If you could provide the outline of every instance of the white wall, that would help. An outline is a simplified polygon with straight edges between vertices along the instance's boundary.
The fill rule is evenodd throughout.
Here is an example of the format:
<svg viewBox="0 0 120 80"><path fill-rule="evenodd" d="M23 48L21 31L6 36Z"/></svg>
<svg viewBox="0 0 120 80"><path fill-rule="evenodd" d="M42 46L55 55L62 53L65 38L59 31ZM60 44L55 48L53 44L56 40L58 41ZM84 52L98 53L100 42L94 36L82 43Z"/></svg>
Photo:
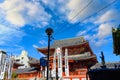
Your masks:
<svg viewBox="0 0 120 80"><path fill-rule="evenodd" d="M28 62L29 60L28 56L28 52L24 50L23 50L19 56L15 58L16 62L19 63L24 64L24 66L20 66L18 67L19 69L22 68L29 68L30 66Z"/></svg>

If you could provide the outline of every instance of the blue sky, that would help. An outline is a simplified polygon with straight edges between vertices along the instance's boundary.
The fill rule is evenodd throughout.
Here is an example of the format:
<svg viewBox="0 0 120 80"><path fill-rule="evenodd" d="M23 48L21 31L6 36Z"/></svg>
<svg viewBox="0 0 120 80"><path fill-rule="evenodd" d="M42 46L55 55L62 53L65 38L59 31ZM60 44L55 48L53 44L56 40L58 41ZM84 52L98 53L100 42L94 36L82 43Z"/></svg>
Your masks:
<svg viewBox="0 0 120 80"><path fill-rule="evenodd" d="M50 27L53 28L54 32L52 36L55 38L50 42L53 43L55 39L56 40L71 38L82 36L87 40L88 40L93 51L97 56L97 57L100 62L100 52L103 51L104 53L106 62L109 62L120 61L120 57L113 54L113 43L111 31L112 27L117 27L120 23L120 14L119 16L120 10L120 0L0 0L0 49L5 51L10 55L11 53L15 55L19 55L20 54L22 50L27 50L29 55L29 56L34 57L39 59L42 55L35 49L39 47L43 47L47 46L47 36L45 32L46 28Z"/></svg>

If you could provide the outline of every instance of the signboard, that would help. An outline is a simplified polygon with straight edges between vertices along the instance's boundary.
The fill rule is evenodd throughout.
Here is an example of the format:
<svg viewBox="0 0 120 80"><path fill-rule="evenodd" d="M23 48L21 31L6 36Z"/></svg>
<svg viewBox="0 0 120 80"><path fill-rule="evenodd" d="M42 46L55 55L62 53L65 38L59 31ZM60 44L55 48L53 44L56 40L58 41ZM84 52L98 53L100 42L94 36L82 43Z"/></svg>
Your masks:
<svg viewBox="0 0 120 80"><path fill-rule="evenodd" d="M47 66L47 62L49 61L45 60L45 57L41 58L40 59L40 65L43 66Z"/></svg>

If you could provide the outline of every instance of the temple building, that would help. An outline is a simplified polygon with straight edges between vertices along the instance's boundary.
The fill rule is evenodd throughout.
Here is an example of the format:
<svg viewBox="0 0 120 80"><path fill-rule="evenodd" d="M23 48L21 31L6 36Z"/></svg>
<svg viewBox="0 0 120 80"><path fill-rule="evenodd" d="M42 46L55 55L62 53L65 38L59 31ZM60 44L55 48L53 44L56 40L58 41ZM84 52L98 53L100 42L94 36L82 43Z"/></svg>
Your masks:
<svg viewBox="0 0 120 80"><path fill-rule="evenodd" d="M54 78L58 78L64 80L86 80L86 75L87 71L90 67L94 65L98 62L96 56L91 49L88 41L83 38L85 37L76 37L78 38L73 38L61 40L58 40L54 41L54 42L50 47L50 52L49 69L49 74L50 72L49 77L50 77L54 79ZM46 66L42 66L41 62L40 64L41 68L40 72L41 74L41 78L46 78ZM37 48L37 50L47 56L48 52L48 51L47 47L43 47L45 48ZM43 58L46 60L47 60L47 58Z"/></svg>
<svg viewBox="0 0 120 80"><path fill-rule="evenodd" d="M40 61L32 57L28 56L28 52L24 50L23 50L20 55L15 57L14 60L14 66L13 64L14 73L18 74L17 75L17 78L15 79L26 80L31 80L29 79L34 80L38 75L38 78L40 74L39 73L40 69L39 71L40 67L40 62L39 64Z"/></svg>
<svg viewBox="0 0 120 80"><path fill-rule="evenodd" d="M22 66L17 67L19 68L30 68L30 66L28 62L29 60L28 52L24 50L23 50L20 55L15 57L15 61L16 63L25 64Z"/></svg>
<svg viewBox="0 0 120 80"><path fill-rule="evenodd" d="M40 70L40 61L34 58L28 56L28 55L27 51L23 50L19 56L10 55L10 56L6 54L8 53L4 52L6 51L0 50L0 80L17 80L15 79L20 80L33 80L37 77L40 78L40 72L39 74Z"/></svg>

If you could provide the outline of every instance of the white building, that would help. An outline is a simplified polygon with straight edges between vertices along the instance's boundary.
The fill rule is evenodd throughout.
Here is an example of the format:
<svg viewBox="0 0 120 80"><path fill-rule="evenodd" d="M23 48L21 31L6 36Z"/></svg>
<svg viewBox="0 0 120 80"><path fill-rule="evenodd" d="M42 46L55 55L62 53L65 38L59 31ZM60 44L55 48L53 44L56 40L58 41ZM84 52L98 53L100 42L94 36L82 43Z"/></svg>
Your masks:
<svg viewBox="0 0 120 80"><path fill-rule="evenodd" d="M1 66L2 62L5 62L2 60L6 59L7 54L6 56L6 54L7 53L1 50L0 53L0 64Z"/></svg>
<svg viewBox="0 0 120 80"><path fill-rule="evenodd" d="M24 50L23 50L19 56L15 57L16 64L17 63L24 64L23 66L19 66L18 69L23 68L30 68L30 66L28 62L29 61L28 52Z"/></svg>
<svg viewBox="0 0 120 80"><path fill-rule="evenodd" d="M6 52L2 51L0 51L0 80L3 80L6 68L7 60L6 61L7 56Z"/></svg>

